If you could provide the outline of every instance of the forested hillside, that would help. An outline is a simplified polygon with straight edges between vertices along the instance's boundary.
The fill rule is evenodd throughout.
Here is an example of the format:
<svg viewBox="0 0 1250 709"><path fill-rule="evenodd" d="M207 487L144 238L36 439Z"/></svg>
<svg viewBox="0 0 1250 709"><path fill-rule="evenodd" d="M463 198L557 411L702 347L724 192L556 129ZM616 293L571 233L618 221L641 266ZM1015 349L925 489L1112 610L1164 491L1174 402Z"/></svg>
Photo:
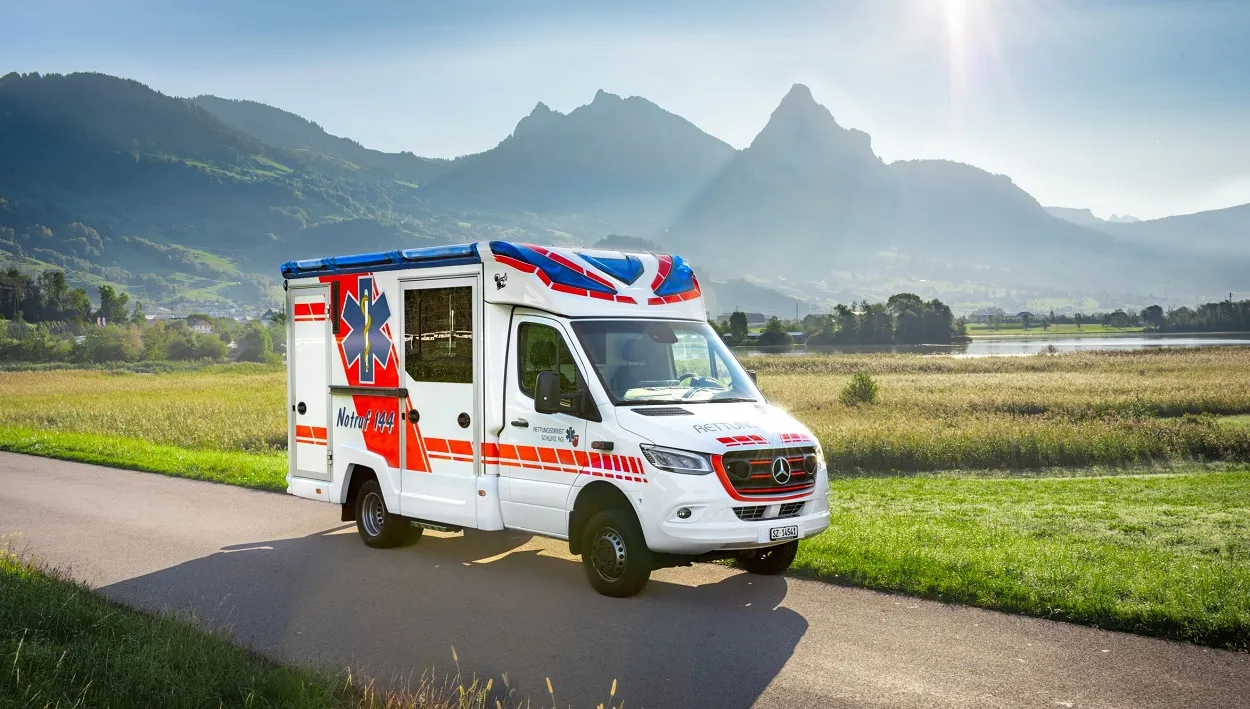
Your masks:
<svg viewBox="0 0 1250 709"><path fill-rule="evenodd" d="M599 92L591 102L564 115L540 103L492 150L447 161L380 152L326 132L312 121L264 104L205 96L189 99L166 96L134 81L99 74L7 75L0 80L0 264L33 274L62 269L68 282L93 294L104 283L152 305L185 310L269 305L281 295L277 264L293 258L497 238L553 243L594 243L610 234L626 234L687 255L708 284L714 307L778 311L802 302L805 310L904 290L980 306L1028 292L1050 303L1076 302L1090 294L1167 294L1190 302L1250 288L1244 207L1135 224L1076 224L1051 214L1007 177L945 160L882 162L864 131L846 129L800 84L791 89L748 149L739 151L646 99Z"/></svg>

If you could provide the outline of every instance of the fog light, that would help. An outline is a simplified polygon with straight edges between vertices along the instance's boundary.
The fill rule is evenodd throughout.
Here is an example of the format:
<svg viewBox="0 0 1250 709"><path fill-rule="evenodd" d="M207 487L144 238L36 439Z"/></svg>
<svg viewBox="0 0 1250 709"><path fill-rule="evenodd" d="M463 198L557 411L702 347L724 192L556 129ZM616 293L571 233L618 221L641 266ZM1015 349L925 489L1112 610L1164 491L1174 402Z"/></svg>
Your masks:
<svg viewBox="0 0 1250 709"><path fill-rule="evenodd" d="M678 509L676 514L679 519L687 519L691 516L691 512L690 508L683 507Z"/></svg>

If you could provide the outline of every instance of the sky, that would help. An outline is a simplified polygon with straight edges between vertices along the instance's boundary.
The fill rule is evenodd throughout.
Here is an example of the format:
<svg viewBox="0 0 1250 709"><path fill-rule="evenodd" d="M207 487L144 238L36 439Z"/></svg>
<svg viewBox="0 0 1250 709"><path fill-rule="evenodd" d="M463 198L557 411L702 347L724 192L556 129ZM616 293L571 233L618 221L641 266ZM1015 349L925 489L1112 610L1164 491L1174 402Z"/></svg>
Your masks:
<svg viewBox="0 0 1250 709"><path fill-rule="evenodd" d="M0 0L0 73L97 71L135 79L167 94L252 99L294 112L369 147L444 158L489 149L505 137L539 100L564 113L590 101L597 90L645 97L738 148L747 147L793 82L806 83L843 126L866 131L883 160L948 158L1007 175L1044 204L1152 218L1250 203L1250 0L707 0L618 2L535 0L386 1L270 0L40 0Z"/></svg>

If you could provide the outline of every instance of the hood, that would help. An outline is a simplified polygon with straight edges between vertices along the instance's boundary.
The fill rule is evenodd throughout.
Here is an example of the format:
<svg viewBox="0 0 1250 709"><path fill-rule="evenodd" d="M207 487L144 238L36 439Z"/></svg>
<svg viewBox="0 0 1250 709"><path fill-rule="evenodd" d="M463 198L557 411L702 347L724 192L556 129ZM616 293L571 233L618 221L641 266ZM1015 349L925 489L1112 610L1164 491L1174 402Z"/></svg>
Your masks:
<svg viewBox="0 0 1250 709"><path fill-rule="evenodd" d="M813 445L815 440L806 427L783 410L766 403L733 402L723 403L673 404L637 406L623 405L616 407L618 423L622 428L657 445L718 455L741 448L762 448Z"/></svg>

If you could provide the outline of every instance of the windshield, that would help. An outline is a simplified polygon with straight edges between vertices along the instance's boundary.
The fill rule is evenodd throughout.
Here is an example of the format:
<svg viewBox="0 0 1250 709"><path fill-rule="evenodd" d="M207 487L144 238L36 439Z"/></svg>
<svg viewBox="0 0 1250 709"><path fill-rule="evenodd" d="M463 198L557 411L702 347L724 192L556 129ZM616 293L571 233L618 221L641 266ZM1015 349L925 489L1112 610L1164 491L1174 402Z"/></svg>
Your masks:
<svg viewBox="0 0 1250 709"><path fill-rule="evenodd" d="M762 397L752 381L708 324L695 322L664 321L585 320L573 322L573 328L606 390L616 404L630 404L762 401Z"/></svg>

